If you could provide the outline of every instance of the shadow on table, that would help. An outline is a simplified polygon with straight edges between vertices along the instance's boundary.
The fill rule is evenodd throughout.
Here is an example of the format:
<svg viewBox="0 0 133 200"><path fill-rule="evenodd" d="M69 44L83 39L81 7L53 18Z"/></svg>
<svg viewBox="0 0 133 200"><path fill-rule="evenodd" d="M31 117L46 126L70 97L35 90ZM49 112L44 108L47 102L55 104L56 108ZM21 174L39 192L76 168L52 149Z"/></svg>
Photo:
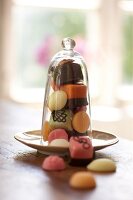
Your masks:
<svg viewBox="0 0 133 200"><path fill-rule="evenodd" d="M19 152L14 158L15 161L20 162L25 164L34 166L41 167L42 163L46 156L42 154L38 153L40 152L35 151L31 151L27 152L28 151L24 152Z"/></svg>
<svg viewBox="0 0 133 200"><path fill-rule="evenodd" d="M14 158L15 161L20 162L34 166L41 167L43 161L47 156L36 151L32 151L34 150L27 152L28 151L24 152L19 152ZM96 152L95 154L95 158L93 159L104 158L108 158L114 160L113 156L110 154L105 153L101 152ZM71 170L73 173L74 169L75 171L84 170L87 168L85 167L77 167L71 166L67 164L67 166L68 170L69 168L69 173L67 174L68 178L71 174ZM69 158L67 157L63 157L66 162L67 163L68 163ZM54 175L54 172L51 173ZM55 174L56 176L56 173Z"/></svg>

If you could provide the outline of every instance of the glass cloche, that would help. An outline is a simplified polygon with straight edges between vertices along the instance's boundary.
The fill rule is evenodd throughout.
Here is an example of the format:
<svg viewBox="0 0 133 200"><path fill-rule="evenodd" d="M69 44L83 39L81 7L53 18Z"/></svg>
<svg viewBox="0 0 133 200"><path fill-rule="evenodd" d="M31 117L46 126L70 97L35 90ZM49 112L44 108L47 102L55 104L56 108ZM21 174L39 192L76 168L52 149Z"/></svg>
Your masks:
<svg viewBox="0 0 133 200"><path fill-rule="evenodd" d="M70 38L65 38L62 42L62 51L58 52L53 58L51 62L49 67L46 87L44 100L43 111L42 124L42 128L41 132L43 141L51 142L49 137L51 132L55 130L54 138L60 138L61 130L67 133L68 140L73 136L91 136L92 131L91 128L90 104L90 98L88 81L88 77L86 65L82 56L77 52L73 50L75 46L75 41Z"/></svg>

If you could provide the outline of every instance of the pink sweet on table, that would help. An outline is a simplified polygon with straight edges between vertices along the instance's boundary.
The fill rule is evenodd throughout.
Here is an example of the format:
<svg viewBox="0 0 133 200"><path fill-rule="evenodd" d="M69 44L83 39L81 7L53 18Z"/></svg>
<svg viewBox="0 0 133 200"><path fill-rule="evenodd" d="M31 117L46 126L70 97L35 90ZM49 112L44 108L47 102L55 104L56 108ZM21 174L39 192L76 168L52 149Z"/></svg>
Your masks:
<svg viewBox="0 0 133 200"><path fill-rule="evenodd" d="M67 132L63 129L55 129L49 133L48 140L49 144L52 140L59 139L64 139L68 141L68 136Z"/></svg>
<svg viewBox="0 0 133 200"><path fill-rule="evenodd" d="M63 159L63 158L60 157L55 155L50 155L52 156L49 156L46 158L45 159L43 162L42 167L44 170L52 171L56 170L54 171L64 170L66 167L65 163Z"/></svg>
<svg viewBox="0 0 133 200"><path fill-rule="evenodd" d="M79 136L77 137L71 137L70 140L69 147L70 155L72 159L92 159L93 157L93 148L91 140L85 136Z"/></svg>

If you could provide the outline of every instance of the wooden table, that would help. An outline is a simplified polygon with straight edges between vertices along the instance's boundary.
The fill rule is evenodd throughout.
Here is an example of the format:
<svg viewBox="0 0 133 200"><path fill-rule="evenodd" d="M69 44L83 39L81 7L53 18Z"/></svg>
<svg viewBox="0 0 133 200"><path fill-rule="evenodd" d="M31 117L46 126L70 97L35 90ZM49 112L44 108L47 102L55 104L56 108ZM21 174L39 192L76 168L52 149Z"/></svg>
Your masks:
<svg viewBox="0 0 133 200"><path fill-rule="evenodd" d="M22 132L26 130L35 129L39 129L41 122L41 112L23 107L10 102L0 101L0 200L22 200L26 199L35 200L78 200L76 199L85 200L133 200L133 142L128 140L120 139L119 143L111 147L101 150L96 153L96 157L107 157L111 158L116 162L117 168L116 173L104 174L94 174L97 182L97 186L94 190L88 191L80 191L74 190L69 187L68 181L71 175L75 172L81 170L87 170L84 168L69 167L65 170L60 172L46 172L42 170L41 166L44 156L38 153L34 150L20 143L14 139L14 134L18 132Z"/></svg>

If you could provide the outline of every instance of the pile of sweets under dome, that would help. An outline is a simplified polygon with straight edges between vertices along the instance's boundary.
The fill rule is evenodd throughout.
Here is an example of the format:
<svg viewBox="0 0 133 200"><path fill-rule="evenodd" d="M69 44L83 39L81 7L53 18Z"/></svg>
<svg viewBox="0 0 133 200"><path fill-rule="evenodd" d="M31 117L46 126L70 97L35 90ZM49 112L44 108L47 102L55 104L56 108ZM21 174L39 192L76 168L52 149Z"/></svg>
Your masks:
<svg viewBox="0 0 133 200"><path fill-rule="evenodd" d="M43 116L42 123L42 135L43 141L48 141L48 145L52 146L61 147L69 147L70 152L70 156L72 160L76 160L76 165L80 164L79 159L80 159L86 163L93 158L94 154L90 136L92 131L91 129L90 108L90 98L88 82L88 77L87 68L83 58L80 54L73 50L75 45L75 41L70 38L64 38L62 44L63 50L57 53L53 58L50 65L48 72L48 78L46 86L44 102Z"/></svg>
<svg viewBox="0 0 133 200"><path fill-rule="evenodd" d="M61 61L61 63L59 62L54 71L53 73L52 71L52 76L50 84L50 88L51 90L47 99L47 102L48 112L50 116L49 120L44 122L44 133L43 131L44 140L47 140L48 134L49 136L50 131L58 128L63 129L67 132L69 138L72 136L80 136L87 135L87 132L90 126L90 117L88 113L87 112L88 103L87 92L87 86L82 83L83 81L83 76L80 65L73 62L73 60L68 59L70 60L64 59L66 60ZM60 75L60 85L58 82L59 77L57 78L57 74L56 70L59 71Z"/></svg>

